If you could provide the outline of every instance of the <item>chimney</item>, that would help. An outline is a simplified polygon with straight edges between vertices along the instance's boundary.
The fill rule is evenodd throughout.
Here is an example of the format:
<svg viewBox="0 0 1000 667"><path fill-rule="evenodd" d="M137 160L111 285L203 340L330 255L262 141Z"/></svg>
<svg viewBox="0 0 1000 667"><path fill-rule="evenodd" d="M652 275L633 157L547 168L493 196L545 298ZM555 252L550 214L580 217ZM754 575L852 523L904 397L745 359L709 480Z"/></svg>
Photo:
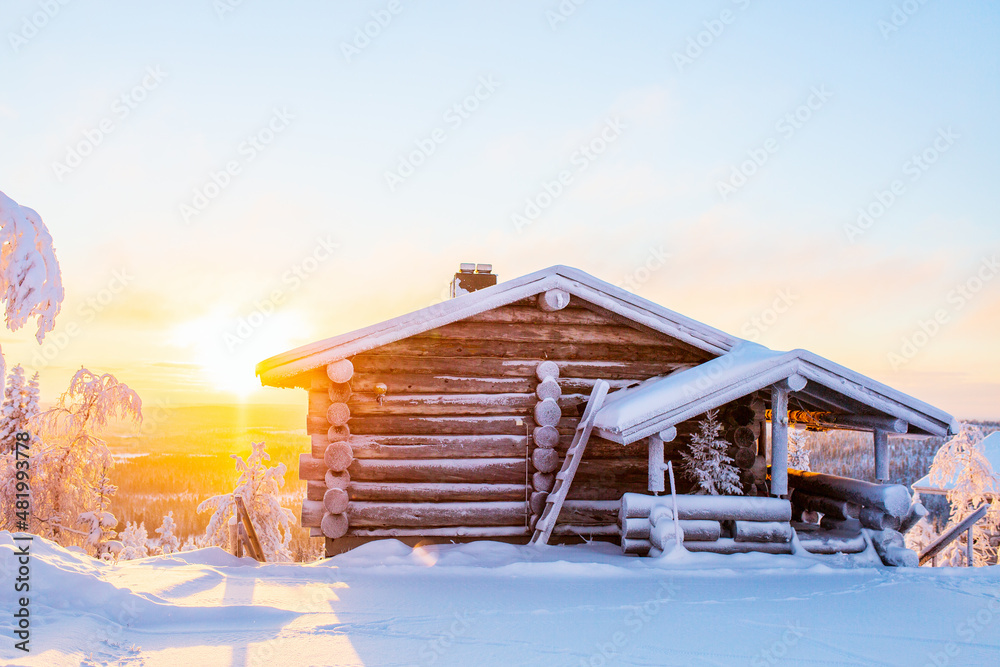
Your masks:
<svg viewBox="0 0 1000 667"><path fill-rule="evenodd" d="M492 273L492 264L461 263L459 272L455 274L451 284L450 293L451 298L492 286L497 284L497 275Z"/></svg>

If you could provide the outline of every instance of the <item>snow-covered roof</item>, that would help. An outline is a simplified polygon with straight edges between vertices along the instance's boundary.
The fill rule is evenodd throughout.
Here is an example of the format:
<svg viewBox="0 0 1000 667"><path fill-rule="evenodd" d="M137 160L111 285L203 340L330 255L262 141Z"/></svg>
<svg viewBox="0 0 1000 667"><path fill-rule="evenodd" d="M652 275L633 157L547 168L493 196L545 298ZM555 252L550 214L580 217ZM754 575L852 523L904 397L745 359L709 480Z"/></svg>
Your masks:
<svg viewBox="0 0 1000 667"><path fill-rule="evenodd" d="M995 475L1000 475L1000 431L993 433L986 437L976 445L988 461ZM912 484L911 488L919 493L943 495L954 488L958 479L959 471L956 471L953 476L942 485L932 484L929 473ZM992 484L984 489L985 493L1000 496L1000 484L995 476Z"/></svg>
<svg viewBox="0 0 1000 667"><path fill-rule="evenodd" d="M291 378L333 362L363 352L554 289L562 289L574 296L630 321L663 333L712 354L724 354L742 340L686 317L572 267L557 265L527 275L467 294L358 330L302 346L262 361L255 367L263 385L288 386Z"/></svg>
<svg viewBox="0 0 1000 667"><path fill-rule="evenodd" d="M794 395L814 407L831 407L852 413L886 415L907 421L912 432L934 435L957 433L959 425L951 415L876 381L805 350L777 352L755 343L743 341L723 355L692 368L648 380L636 386L622 389L610 395L596 417L595 428L602 437L618 442L631 443L795 375L807 379L806 387Z"/></svg>

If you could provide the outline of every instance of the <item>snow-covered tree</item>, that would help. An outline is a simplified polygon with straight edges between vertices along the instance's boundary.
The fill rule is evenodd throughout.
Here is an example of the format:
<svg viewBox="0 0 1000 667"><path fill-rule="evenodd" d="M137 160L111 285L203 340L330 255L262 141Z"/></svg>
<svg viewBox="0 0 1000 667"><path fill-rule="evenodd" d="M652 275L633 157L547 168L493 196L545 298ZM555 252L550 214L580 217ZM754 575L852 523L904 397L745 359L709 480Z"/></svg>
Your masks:
<svg viewBox="0 0 1000 667"><path fill-rule="evenodd" d="M974 530L974 565L991 565L997 562L997 549L990 544L990 537L1000 535L1000 498L989 492L1000 485L1000 471L993 471L990 463L979 446L984 436L983 429L964 423L959 433L943 445L936 454L930 470L930 483L940 488L946 488L950 482L954 485L947 493L950 509L949 523L943 531L960 522L985 503L990 506L986 516L977 523ZM964 545L960 539L951 543L942 554L945 561L951 564L964 564Z"/></svg>
<svg viewBox="0 0 1000 667"><path fill-rule="evenodd" d="M180 547L180 542L178 537L175 533L176 529L176 524L173 518L173 512L171 511L163 518L161 526L153 531L159 535L153 541L162 555L167 555L177 552Z"/></svg>
<svg viewBox="0 0 1000 667"><path fill-rule="evenodd" d="M699 488L712 495L728 494L733 495L742 495L738 470L733 464L733 459L727 454L728 442L720 437L722 426L717 417L717 411L708 411L705 418L699 422L699 431L693 435L687 449L682 452L681 466L686 475L698 484Z"/></svg>
<svg viewBox="0 0 1000 667"><path fill-rule="evenodd" d="M788 467L792 469L803 471L810 471L810 464L809 451L807 447L809 440L809 436L806 431L798 429L790 429L788 432Z"/></svg>
<svg viewBox="0 0 1000 667"><path fill-rule="evenodd" d="M52 330L64 297L60 268L55 253L51 236L38 213L30 208L21 206L0 191L0 301L5 303L5 323L8 330L17 331L34 317L37 323L36 340L41 343L46 333ZM0 377L6 377L6 368L3 356L0 351Z"/></svg>
<svg viewBox="0 0 1000 667"><path fill-rule="evenodd" d="M192 551L201 548L201 545L198 544L196 539L194 535L189 535L185 540L183 544L180 549L181 553L182 552Z"/></svg>
<svg viewBox="0 0 1000 667"><path fill-rule="evenodd" d="M293 560L288 547L291 539L291 526L295 519L294 513L280 505L280 490L283 486L286 467L282 462L271 468L264 463L271 458L265 449L265 442L252 443L252 452L246 460L237 455L231 455L236 461L236 467L240 474L233 492L212 497L202 502L197 509L198 513L212 512L205 536L205 542L209 545L226 547L229 543L228 522L236 511L235 496L242 497L260 541L266 560L270 562L287 562Z"/></svg>
<svg viewBox="0 0 1000 667"><path fill-rule="evenodd" d="M110 511L111 498L117 490L116 486L112 485L107 475L107 466L103 464L97 488L97 497L94 509L80 513L76 523L84 523L86 527L86 535L84 539L84 544L95 555L100 558L107 558L111 555L117 555L118 549L114 544L118 520Z"/></svg>
<svg viewBox="0 0 1000 667"><path fill-rule="evenodd" d="M114 464L102 435L111 420L141 422L141 401L137 394L110 374L98 375L82 367L72 378L68 390L61 396L57 405L35 419L42 439L32 455L33 531L66 546L83 543L91 535L71 528L84 513L107 511L103 503L115 492L107 480L107 472Z"/></svg>
<svg viewBox="0 0 1000 667"><path fill-rule="evenodd" d="M0 452L8 452L13 451L16 433L29 431L29 422L39 414L37 372L31 382L26 382L24 371L21 365L16 365L8 375L2 405L0 405Z"/></svg>
<svg viewBox="0 0 1000 667"><path fill-rule="evenodd" d="M118 558L120 560L131 560L148 557L149 540L147 531L143 523L138 524L131 522L126 525L125 529L121 534L122 549Z"/></svg>

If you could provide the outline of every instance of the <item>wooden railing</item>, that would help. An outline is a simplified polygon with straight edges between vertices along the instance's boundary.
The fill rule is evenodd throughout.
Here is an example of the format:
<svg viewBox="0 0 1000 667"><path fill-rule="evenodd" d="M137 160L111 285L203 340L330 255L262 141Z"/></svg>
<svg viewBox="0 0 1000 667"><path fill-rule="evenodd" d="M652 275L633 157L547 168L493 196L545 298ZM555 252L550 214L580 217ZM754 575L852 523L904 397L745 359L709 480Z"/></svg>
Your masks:
<svg viewBox="0 0 1000 667"><path fill-rule="evenodd" d="M919 556L919 564L922 565L931 560L953 541L959 537L962 533L967 531L966 557L968 567L973 565L973 525L985 516L989 508L989 504L984 504L966 518L934 540Z"/></svg>

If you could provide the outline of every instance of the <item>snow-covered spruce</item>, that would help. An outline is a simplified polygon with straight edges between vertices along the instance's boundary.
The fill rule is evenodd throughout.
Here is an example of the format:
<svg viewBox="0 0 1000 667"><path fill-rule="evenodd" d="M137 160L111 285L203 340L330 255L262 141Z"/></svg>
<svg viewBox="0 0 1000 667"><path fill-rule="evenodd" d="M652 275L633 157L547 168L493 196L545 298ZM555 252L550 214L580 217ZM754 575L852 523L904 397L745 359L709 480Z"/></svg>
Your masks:
<svg viewBox="0 0 1000 667"><path fill-rule="evenodd" d="M148 534L143 523L137 524L132 522L127 524L126 528L121 534L122 549L118 556L119 560L134 560L139 558L143 558L149 555L149 541Z"/></svg>
<svg viewBox="0 0 1000 667"><path fill-rule="evenodd" d="M240 475L233 493L214 496L202 502L197 508L199 513L212 511L212 515L205 533L205 541L207 545L227 547L229 543L228 521L234 514L236 505L234 497L238 495L243 498L262 547L267 562L286 562L293 561L289 546L291 535L291 526L295 520L294 513L280 505L280 490L283 486L286 467L282 462L271 468L264 463L270 459L265 449L265 442L252 443L252 454L245 460L237 455L233 455Z"/></svg>
<svg viewBox="0 0 1000 667"><path fill-rule="evenodd" d="M3 402L0 406L0 452L11 452L14 448L15 437L18 432L33 431L29 427L29 422L40 414L38 386L38 374L36 373L30 382L25 380L25 375L22 366L18 363L8 375L5 389Z"/></svg>
<svg viewBox="0 0 1000 667"><path fill-rule="evenodd" d="M693 435L687 449L682 452L682 461L681 465L683 472L697 484L700 489L712 495L742 495L742 490L739 479L739 471L733 464L733 459L726 453L729 443L720 437L722 425L718 420L718 411L708 411L705 418L699 422L699 431Z"/></svg>
<svg viewBox="0 0 1000 667"><path fill-rule="evenodd" d="M177 527L173 517L173 511L171 511L163 518L161 526L153 531L159 535L152 540L161 555L168 555L180 551L180 541L178 537L175 533Z"/></svg>

